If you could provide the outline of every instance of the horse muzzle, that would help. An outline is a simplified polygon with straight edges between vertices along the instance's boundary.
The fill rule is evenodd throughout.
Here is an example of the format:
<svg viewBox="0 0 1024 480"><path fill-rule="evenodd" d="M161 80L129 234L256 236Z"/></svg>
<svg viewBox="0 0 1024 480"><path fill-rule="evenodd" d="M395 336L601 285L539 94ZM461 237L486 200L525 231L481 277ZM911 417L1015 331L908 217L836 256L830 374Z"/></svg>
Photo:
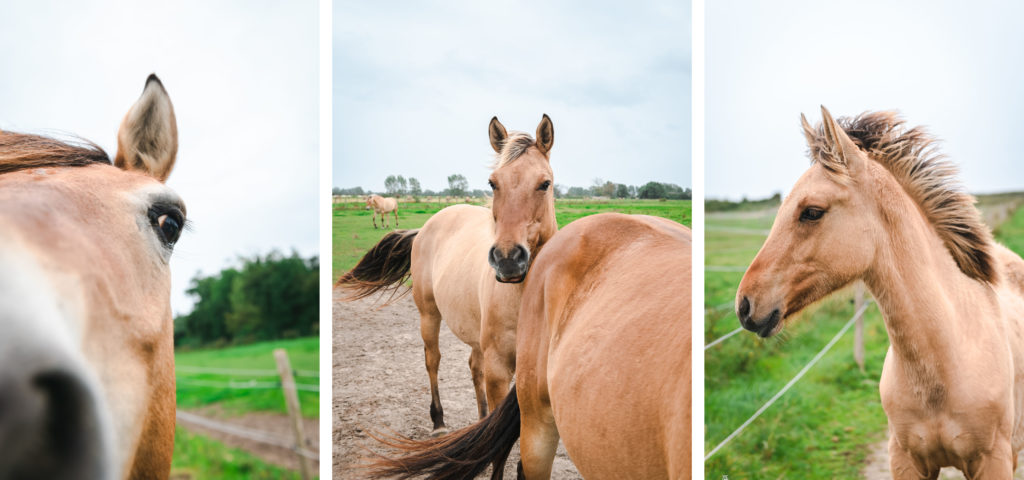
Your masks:
<svg viewBox="0 0 1024 480"><path fill-rule="evenodd" d="M520 283L524 280L530 265L530 253L526 248L520 245L515 245L514 247L505 252L495 247L491 247L488 257L489 264L495 271L495 277L498 282L503 283Z"/></svg>
<svg viewBox="0 0 1024 480"><path fill-rule="evenodd" d="M781 309L775 308L767 316L759 319L755 317L754 310L748 298L744 295L738 304L736 312L742 327L757 334L760 338L767 338L777 333L781 330L780 325L782 318Z"/></svg>

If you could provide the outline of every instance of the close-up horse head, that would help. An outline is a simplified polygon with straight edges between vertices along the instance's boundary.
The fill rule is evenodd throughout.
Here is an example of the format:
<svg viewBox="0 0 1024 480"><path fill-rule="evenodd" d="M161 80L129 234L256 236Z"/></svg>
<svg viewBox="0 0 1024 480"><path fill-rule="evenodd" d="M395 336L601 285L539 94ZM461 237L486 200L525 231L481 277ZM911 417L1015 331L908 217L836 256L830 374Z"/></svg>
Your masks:
<svg viewBox="0 0 1024 480"><path fill-rule="evenodd" d="M504 283L518 283L524 280L532 259L546 240L550 238L557 230L554 207L553 173L550 164L550 153L553 143L553 125L546 113L537 128L536 139L525 133L519 132L508 133L495 116L489 126L490 143L498 155L488 182L493 191L492 210L495 222L495 242L488 255L489 263L494 270L497 281Z"/></svg>
<svg viewBox="0 0 1024 480"><path fill-rule="evenodd" d="M823 122L815 129L802 116L802 125L812 165L799 179L782 203L767 239L746 272L737 292L736 311L743 327L765 338L780 332L786 320L830 293L858 279L865 279L878 265L894 263L884 246L898 218L908 217L904 212L922 212L925 219L918 223L926 227L930 223L963 272L983 280L992 274L987 249L990 237L973 208L970 196L949 187L955 169L934 152L932 140L920 128L902 129L903 122L894 112L873 112L837 121L822 107Z"/></svg>
<svg viewBox="0 0 1024 480"><path fill-rule="evenodd" d="M177 149L176 121L170 99L159 79L153 74L147 79L142 95L125 116L118 134L118 149L113 164L105 152L94 144L68 143L41 136L0 131L0 329L0 478L165 478L169 475L175 424L175 393L172 314L170 304L170 256L185 224L185 205L165 183L174 165Z"/></svg>

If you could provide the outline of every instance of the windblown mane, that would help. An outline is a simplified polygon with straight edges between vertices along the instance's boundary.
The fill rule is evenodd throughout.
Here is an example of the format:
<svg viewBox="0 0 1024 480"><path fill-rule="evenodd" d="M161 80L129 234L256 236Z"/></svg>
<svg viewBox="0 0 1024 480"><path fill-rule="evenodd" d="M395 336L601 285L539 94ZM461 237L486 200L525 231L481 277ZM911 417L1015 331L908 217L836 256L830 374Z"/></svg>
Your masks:
<svg viewBox="0 0 1024 480"><path fill-rule="evenodd" d="M29 168L64 167L84 166L96 163L111 164L110 158L104 150L95 144L83 140L81 145L75 145L51 138L37 135L0 131L0 175Z"/></svg>
<svg viewBox="0 0 1024 480"><path fill-rule="evenodd" d="M501 152L497 154L491 169L498 169L511 163L520 157L527 151L529 147L533 146L537 143L532 136L526 133L517 131L511 131L506 139L503 143Z"/></svg>
<svg viewBox="0 0 1024 480"><path fill-rule="evenodd" d="M866 112L853 118L846 117L837 119L838 124L861 150L888 170L922 209L960 268L968 276L989 283L996 282L996 272L991 250L993 243L990 229L983 223L972 196L966 193L956 177L958 170L955 165L938 152L935 139L921 127L906 128L905 122L895 111ZM827 142L822 124L807 135L815 138L809 145L811 162L833 163L835 153Z"/></svg>

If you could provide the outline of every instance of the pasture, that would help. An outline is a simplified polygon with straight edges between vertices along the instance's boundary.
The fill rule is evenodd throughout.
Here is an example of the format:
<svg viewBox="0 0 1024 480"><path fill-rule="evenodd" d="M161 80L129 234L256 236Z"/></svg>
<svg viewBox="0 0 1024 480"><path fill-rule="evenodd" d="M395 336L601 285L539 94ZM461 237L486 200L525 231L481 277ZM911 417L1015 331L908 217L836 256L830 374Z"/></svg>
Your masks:
<svg viewBox="0 0 1024 480"><path fill-rule="evenodd" d="M789 479L858 478L874 470L878 449L886 437L886 417L879 401L878 382L889 340L878 309L872 304L865 311L865 370L861 373L853 359L853 331L847 332L825 356L779 400L705 463L705 478L785 478ZM705 351L705 453L710 452L798 373L828 342L854 314L852 289L834 294L788 322L782 335L764 340L745 330ZM757 212L738 212L707 214L705 222L705 344L717 339L740 327L733 310L734 294L745 270L764 241L774 219L774 209ZM1024 209L1018 208L1022 195L980 197L979 204L986 218L994 223L1009 218L995 230L996 238L1019 253L1024 252Z"/></svg>
<svg viewBox="0 0 1024 480"><path fill-rule="evenodd" d="M387 231L382 229L374 229L371 220L372 210L365 210L365 203L354 197L347 202L333 204L332 211L332 270L334 279L353 267L367 250L375 244ZM580 217L605 212L615 212L631 214L642 214L665 217L688 226L691 226L691 200L683 200L592 199L556 199L556 216L560 227ZM431 216L451 203L427 202L399 203L399 229L419 228ZM480 199L476 204L482 204L484 200Z"/></svg>
<svg viewBox="0 0 1024 480"><path fill-rule="evenodd" d="M279 382L276 372L276 364L272 353L275 348L287 349L292 368L296 373L296 383L302 385L319 385L318 369L319 365L319 339L315 337L273 341L233 347L176 352L177 408L210 418L270 433L285 440L291 439L284 397L281 389L269 386ZM268 459L287 458L291 455L272 451L275 447L260 448L260 454L230 447L201 433L193 432L179 425L176 431L172 478L299 478L298 471L270 463ZM316 432L310 428L318 422L319 392L299 390L299 398L303 416L306 420L306 437L315 439ZM247 447L260 445L245 443Z"/></svg>

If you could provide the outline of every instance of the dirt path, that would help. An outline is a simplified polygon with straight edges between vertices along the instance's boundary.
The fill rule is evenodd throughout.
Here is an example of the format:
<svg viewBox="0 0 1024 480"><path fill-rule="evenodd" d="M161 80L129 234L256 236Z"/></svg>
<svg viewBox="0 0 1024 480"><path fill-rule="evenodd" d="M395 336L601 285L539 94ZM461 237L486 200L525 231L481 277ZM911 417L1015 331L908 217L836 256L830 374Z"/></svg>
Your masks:
<svg viewBox="0 0 1024 480"><path fill-rule="evenodd" d="M295 453L290 449L251 440L185 421L179 420L178 425L190 431L216 440L230 447L244 450L269 463L297 471L301 468ZM188 412L217 422L260 432L281 440L287 442L294 438L291 421L287 415L262 412L249 413L239 416L226 416L214 407L187 411ZM319 452L319 419L302 419L307 440L307 448L314 452ZM318 471L320 464L316 461L311 461L314 472Z"/></svg>
<svg viewBox="0 0 1024 480"><path fill-rule="evenodd" d="M381 451L365 431L392 432L415 438L428 438L432 425L429 415L430 394L423 356L423 346L419 331L419 316L410 294L390 306L376 308L374 298L353 302L340 302L340 292L335 290L332 310L333 322L333 478L350 480L360 478L359 472L354 467L369 448ZM439 377L439 385L446 423L452 430L469 425L477 419L476 402L468 366L469 348L455 337L445 326L441 328L440 345L442 356ZM553 479L581 479L561 446L555 461ZM506 465L504 478L515 478L515 468L519 457L517 445Z"/></svg>

